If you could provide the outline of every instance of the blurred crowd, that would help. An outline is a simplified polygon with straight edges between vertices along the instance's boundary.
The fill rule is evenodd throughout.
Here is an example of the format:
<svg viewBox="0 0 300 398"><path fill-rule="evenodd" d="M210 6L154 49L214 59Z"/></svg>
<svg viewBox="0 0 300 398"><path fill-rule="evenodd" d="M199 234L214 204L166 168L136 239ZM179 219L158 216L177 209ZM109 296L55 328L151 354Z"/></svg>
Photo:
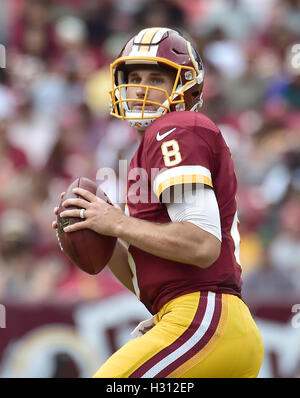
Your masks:
<svg viewBox="0 0 300 398"><path fill-rule="evenodd" d="M107 269L97 276L88 276L73 266L59 249L54 231L51 227L54 206L58 205L60 194L78 176L95 178L100 167L112 167L123 185L122 177L119 173L119 159L130 159L138 144L136 133L124 122L110 117L108 91L110 87L109 64L119 52L127 39L144 27L166 26L180 30L191 38L202 57L205 69L204 99L203 112L219 126L232 152L239 184L238 199L241 239L240 258L244 273L244 297L274 298L300 290L300 55L300 0L192 0L183 2L179 0L2 0L0 7L0 43L6 47L6 67L0 70L0 299L21 301L98 299L121 290L120 286ZM113 202L123 205L111 186L105 187Z"/></svg>

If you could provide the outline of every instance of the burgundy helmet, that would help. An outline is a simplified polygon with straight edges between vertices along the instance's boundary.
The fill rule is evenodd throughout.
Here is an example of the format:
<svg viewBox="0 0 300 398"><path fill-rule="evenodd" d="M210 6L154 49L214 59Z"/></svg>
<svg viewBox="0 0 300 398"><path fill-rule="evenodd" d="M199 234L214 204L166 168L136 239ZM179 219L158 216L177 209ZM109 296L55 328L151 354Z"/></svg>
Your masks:
<svg viewBox="0 0 300 398"><path fill-rule="evenodd" d="M202 93L204 74L202 61L198 53L193 47L191 43L187 40L177 31L167 28L146 28L141 31L126 43L118 57L111 65L111 71L112 89L110 92L112 103L111 108L111 115L128 121L131 126L138 127L146 127L155 119L168 112L183 110L197 111L202 106ZM143 106L141 110L130 110L127 104L135 99L128 99L126 95L127 87L132 86L137 86L137 84L128 84L127 77L129 68L134 65L155 65L175 72L174 86L170 95L166 90L156 88L153 86L145 86L145 96L143 100ZM154 112L145 110L146 104L154 104L147 97L148 89L159 90L165 93L165 102L159 103L154 103L157 109Z"/></svg>

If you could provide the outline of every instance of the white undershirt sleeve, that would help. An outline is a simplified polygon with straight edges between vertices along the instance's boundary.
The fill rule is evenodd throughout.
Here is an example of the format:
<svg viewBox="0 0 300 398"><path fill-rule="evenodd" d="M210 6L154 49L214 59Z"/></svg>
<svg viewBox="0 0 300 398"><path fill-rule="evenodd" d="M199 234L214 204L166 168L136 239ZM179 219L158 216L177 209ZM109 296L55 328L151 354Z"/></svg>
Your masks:
<svg viewBox="0 0 300 398"><path fill-rule="evenodd" d="M206 188L202 185L197 185L197 187L193 189L190 185L184 185L183 193L180 188L179 193L175 194L172 203L165 203L170 219L174 222L180 222L185 221L190 222L202 229L212 234L222 241L221 226L219 209L215 194L213 190L209 188Z"/></svg>

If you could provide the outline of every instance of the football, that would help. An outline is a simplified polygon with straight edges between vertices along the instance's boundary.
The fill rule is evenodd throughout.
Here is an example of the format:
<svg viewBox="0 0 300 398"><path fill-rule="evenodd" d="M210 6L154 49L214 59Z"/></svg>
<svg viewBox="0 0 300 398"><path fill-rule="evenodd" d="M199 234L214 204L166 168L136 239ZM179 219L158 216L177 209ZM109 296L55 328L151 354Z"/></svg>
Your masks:
<svg viewBox="0 0 300 398"><path fill-rule="evenodd" d="M85 229L68 233L64 232L63 228L74 223L84 221L80 218L64 218L60 217L60 213L65 210L74 208L76 207L71 207L65 208L62 204L66 199L80 197L72 192L72 190L77 187L82 188L91 192L112 205L111 202L105 193L98 185L95 181L84 177L79 177L69 186L63 198L60 203L57 216L57 237L61 249L72 262L82 270L89 274L97 274L104 268L109 261L113 253L117 238L99 234L89 229Z"/></svg>

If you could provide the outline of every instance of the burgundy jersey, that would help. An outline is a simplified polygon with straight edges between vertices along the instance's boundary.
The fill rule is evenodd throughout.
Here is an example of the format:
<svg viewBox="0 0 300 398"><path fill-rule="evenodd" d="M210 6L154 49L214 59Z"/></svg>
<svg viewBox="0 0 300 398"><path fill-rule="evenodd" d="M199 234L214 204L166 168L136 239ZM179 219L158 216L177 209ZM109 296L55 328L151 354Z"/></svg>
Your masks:
<svg viewBox="0 0 300 398"><path fill-rule="evenodd" d="M197 291L212 291L220 293L227 293L241 296L241 268L239 264L239 240L236 198L237 183L233 163L230 152L219 130L213 122L201 113L186 111L180 111L167 114L155 120L146 130L140 145L131 162L128 175L127 203L129 215L141 219L157 223L167 223L171 222L166 206L160 200L169 187L184 183L198 182L209 186L214 190L219 207L222 237L221 251L219 257L212 265L205 269L194 265L190 265L166 259L150 254L131 245L128 249L129 263L133 273L133 281L137 295L151 313L155 313L168 301L181 295Z"/></svg>

